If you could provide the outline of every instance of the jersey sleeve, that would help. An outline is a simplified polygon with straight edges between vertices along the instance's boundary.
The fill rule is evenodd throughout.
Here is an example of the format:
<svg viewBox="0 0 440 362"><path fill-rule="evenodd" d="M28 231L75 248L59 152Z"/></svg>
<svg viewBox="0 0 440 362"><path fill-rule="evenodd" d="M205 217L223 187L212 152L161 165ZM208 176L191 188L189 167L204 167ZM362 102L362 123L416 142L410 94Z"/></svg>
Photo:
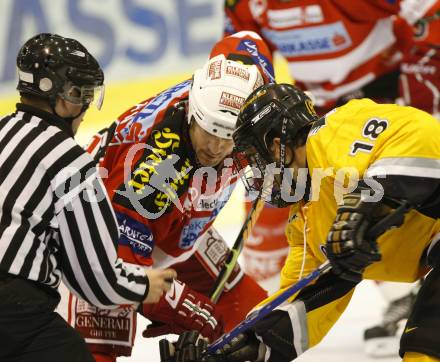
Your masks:
<svg viewBox="0 0 440 362"><path fill-rule="evenodd" d="M155 242L154 231L155 212L151 211L154 204L154 196L146 193L150 190L145 178L148 173L140 174L138 169L150 150L146 149L139 152L141 156L138 161L133 161L132 166L128 165L121 165L119 161L111 167L106 182L106 188L111 191L111 196L112 204L118 224L120 235L118 245L118 255L124 260L134 264L146 266L151 266L153 262L151 254L153 250ZM126 159L127 155L124 153L122 159ZM146 189L141 187L145 183ZM137 182L134 186L133 182Z"/></svg>
<svg viewBox="0 0 440 362"><path fill-rule="evenodd" d="M82 167L78 173L71 176L59 174L57 179L59 183L55 189L55 195L62 195L55 204L56 216L59 226L58 236L60 248L60 257L63 268L63 280L70 290L93 305L105 308L142 301L148 291L148 281L145 277L145 271L136 266L125 264L117 255L118 228L110 202L102 181L98 177L90 156L81 150L88 164ZM76 185L66 194L61 191L68 185ZM79 172L83 180L79 180Z"/></svg>
<svg viewBox="0 0 440 362"><path fill-rule="evenodd" d="M136 207L143 208L142 203L136 198L138 204L133 204L130 200L130 194L127 195L124 182L125 172L125 164L118 161L121 150L125 150L124 146L120 148L108 145L115 139L120 124L117 120L107 128L103 129L93 136L90 142L85 148L87 152L91 154L100 167L99 171L104 180L106 188L109 194L119 230L118 247L118 256L125 261L134 265L144 266L148 266L152 265L151 253L153 249L154 240L149 221L136 211ZM122 152L123 156L127 155Z"/></svg>

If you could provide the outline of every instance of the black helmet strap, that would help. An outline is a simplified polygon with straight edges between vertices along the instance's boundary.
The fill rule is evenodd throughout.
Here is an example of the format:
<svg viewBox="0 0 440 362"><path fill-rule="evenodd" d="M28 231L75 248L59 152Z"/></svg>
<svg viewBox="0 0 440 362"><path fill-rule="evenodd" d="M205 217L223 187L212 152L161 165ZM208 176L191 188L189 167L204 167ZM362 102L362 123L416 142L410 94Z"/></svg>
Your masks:
<svg viewBox="0 0 440 362"><path fill-rule="evenodd" d="M84 104L81 109L76 115L68 117L63 117L61 116L57 113L55 108L56 104L56 97L50 97L49 99L49 103L52 111L57 117L61 118L66 121L71 126L74 120L75 119L88 109L89 105L90 104Z"/></svg>
<svg viewBox="0 0 440 362"><path fill-rule="evenodd" d="M281 179L283 178L285 167L286 150L287 130L287 125L288 119L287 117L283 117L282 128L281 126L280 145L280 173Z"/></svg>

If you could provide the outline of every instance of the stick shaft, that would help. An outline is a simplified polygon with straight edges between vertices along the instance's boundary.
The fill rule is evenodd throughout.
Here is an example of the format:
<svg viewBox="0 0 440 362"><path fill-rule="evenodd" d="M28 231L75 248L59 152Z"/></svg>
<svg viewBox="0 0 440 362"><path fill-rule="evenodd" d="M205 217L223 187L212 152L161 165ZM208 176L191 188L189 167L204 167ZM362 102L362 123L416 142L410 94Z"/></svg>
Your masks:
<svg viewBox="0 0 440 362"><path fill-rule="evenodd" d="M331 269L330 261L326 261L308 275L291 286L282 293L262 307L262 308L251 314L231 331L212 343L208 348L207 353L214 353L217 349L221 348L239 334L249 329L258 321L264 317L289 298L325 273ZM393 212L392 212L371 227L367 234L370 238L375 239L378 237L391 227L396 226L401 224L403 216L410 208L408 202L404 202Z"/></svg>
<svg viewBox="0 0 440 362"><path fill-rule="evenodd" d="M232 330L211 344L208 348L207 352L208 354L213 353L220 348L221 348L241 333L247 330L281 304L286 300L316 279L331 268L330 263L326 261L308 275L284 291L275 298L253 313L252 313Z"/></svg>
<svg viewBox="0 0 440 362"><path fill-rule="evenodd" d="M254 226L264 206L264 200L257 197L252 206L239 233L219 274L211 291L210 296L212 302L216 303L220 297L223 291L227 281L232 273L242 250L245 242L249 237Z"/></svg>

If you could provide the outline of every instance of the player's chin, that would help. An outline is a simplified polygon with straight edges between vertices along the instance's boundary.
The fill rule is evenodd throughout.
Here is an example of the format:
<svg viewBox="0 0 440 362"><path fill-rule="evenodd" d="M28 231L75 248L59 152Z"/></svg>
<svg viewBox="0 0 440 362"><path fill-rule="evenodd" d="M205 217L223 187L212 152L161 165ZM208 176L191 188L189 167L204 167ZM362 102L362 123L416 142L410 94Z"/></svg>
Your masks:
<svg viewBox="0 0 440 362"><path fill-rule="evenodd" d="M215 158L211 157L200 156L199 159L199 163L204 167L215 167L219 165L223 159L224 158L219 157Z"/></svg>

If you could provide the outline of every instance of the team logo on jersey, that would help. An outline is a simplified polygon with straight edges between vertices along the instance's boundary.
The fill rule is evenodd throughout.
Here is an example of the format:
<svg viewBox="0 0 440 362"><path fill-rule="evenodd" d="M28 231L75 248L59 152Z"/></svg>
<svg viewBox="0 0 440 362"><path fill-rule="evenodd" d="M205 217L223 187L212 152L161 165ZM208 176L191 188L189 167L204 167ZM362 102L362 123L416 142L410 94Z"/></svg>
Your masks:
<svg viewBox="0 0 440 362"><path fill-rule="evenodd" d="M116 215L119 227L120 234L119 243L122 245L130 246L135 253L140 255L144 257L149 257L153 249L153 245L154 241L152 232L147 226L138 221L133 219L122 213L116 212Z"/></svg>
<svg viewBox="0 0 440 362"><path fill-rule="evenodd" d="M152 133L147 145L142 145L147 149L145 158L139 162L128 183L129 190L123 191L118 191L118 193L128 197L133 207L143 216L149 218L158 218L170 208L168 208L172 203L181 211L183 211L183 207L180 202L179 196L183 193L190 180L190 172L193 168L189 157L181 157L177 154L181 144L180 136L167 127L160 129L155 129ZM146 200L140 203L140 199Z"/></svg>
<svg viewBox="0 0 440 362"><path fill-rule="evenodd" d="M339 21L334 23L298 29L281 31L279 30L275 31L267 28L262 30L264 35L273 43L284 56L289 57L294 57L324 54L336 52L343 50L351 46L352 42L350 37L343 23Z"/></svg>
<svg viewBox="0 0 440 362"><path fill-rule="evenodd" d="M228 200L234 188L235 187L231 185L226 187L222 188L214 193L203 195L203 194L199 196L193 200L194 206L195 211L212 211L214 218L224 206Z"/></svg>

